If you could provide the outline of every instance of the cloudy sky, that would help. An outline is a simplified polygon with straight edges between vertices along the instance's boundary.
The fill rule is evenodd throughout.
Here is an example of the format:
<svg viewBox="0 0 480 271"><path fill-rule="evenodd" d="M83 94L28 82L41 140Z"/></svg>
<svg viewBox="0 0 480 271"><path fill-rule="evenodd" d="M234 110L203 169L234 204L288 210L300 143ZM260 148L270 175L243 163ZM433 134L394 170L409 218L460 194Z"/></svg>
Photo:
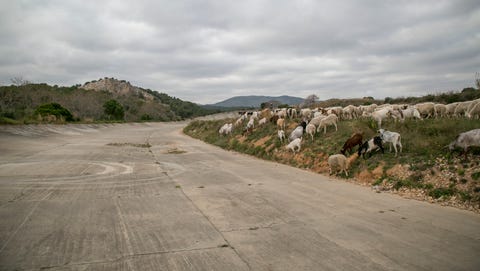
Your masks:
<svg viewBox="0 0 480 271"><path fill-rule="evenodd" d="M433 93L457 90L474 85L475 72L480 72L480 0L421 0L417 1L387 0L304 0L300 1L286 0L199 0L185 1L181 0L91 1L83 0L57 1L0 0L0 85L9 85L15 76L34 82L68 86L105 77L112 77L129 81L134 85L167 93L179 98L203 104L217 102L238 95L288 95L304 97L314 93L321 99L338 98L419 96Z"/></svg>

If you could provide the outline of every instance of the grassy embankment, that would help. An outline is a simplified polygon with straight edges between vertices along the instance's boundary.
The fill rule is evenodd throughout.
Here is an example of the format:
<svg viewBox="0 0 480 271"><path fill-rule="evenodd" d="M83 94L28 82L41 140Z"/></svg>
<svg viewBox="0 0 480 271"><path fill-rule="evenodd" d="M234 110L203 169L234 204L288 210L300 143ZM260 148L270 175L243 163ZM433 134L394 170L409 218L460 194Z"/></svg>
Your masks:
<svg viewBox="0 0 480 271"><path fill-rule="evenodd" d="M451 153L445 148L459 133L473 129L480 128L480 121L463 119L427 119L422 121L408 120L402 123L386 122L383 128L401 133L402 138L403 152L396 157L388 151L387 145L385 154L376 153L369 159L360 158L353 161L350 166L349 177L343 176L351 181L367 185L371 185L380 190L396 192L414 198L432 201L438 201L451 205L479 210L480 206L480 161L478 157L480 150L474 149L466 160L457 152ZM220 136L218 130L225 123L234 122L233 118L213 121L193 121L183 130L186 134L222 148L239 152L324 174L328 174L327 156L338 153L347 139L355 132L364 132L364 140L376 135L376 123L368 119L339 121L337 133L333 127L328 127L326 135L322 131L316 134L313 141L308 134L303 139L301 152L295 155L284 147L286 143L281 143L277 137L277 129L274 124L268 123L262 127L256 127L252 134L242 136L242 128L236 128L230 136ZM296 126L299 120L288 120L286 130L287 136Z"/></svg>

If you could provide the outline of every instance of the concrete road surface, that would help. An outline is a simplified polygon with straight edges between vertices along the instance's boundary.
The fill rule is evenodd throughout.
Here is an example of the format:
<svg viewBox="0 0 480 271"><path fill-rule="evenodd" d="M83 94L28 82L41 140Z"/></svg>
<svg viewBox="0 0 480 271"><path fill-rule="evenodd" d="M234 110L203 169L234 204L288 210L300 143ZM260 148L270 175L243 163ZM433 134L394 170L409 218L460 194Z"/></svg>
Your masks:
<svg viewBox="0 0 480 271"><path fill-rule="evenodd" d="M480 270L480 215L465 211L402 198L388 193L375 193L371 189L290 167L223 150L183 135L180 129L187 123L143 123L145 124L4 126L0 127L0 270Z"/></svg>

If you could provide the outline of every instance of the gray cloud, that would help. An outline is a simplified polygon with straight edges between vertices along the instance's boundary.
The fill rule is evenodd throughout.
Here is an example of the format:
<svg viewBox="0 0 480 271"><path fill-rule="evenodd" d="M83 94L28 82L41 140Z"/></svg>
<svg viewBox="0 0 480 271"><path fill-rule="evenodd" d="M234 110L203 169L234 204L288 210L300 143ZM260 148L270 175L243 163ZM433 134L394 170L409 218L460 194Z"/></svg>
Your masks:
<svg viewBox="0 0 480 271"><path fill-rule="evenodd" d="M112 1L27 1L1 1L0 6L0 84L10 84L10 78L21 76L31 81L62 85L71 85L107 76L127 80L138 86L166 92L171 95L199 103L213 103L233 96L257 94L306 96L313 93L322 99L373 96L377 98L417 95L460 89L473 85L474 73L480 70L480 3L476 1L440 1L436 0L416 1L322 1L306 0L298 1L274 0L254 1Z"/></svg>

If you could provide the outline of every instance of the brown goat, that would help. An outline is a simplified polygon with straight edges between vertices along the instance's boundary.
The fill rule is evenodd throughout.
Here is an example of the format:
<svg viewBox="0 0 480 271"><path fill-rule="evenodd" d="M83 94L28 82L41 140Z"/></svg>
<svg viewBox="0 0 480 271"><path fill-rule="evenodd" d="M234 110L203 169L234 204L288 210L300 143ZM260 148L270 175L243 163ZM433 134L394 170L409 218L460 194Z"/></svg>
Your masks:
<svg viewBox="0 0 480 271"><path fill-rule="evenodd" d="M362 143L363 138L363 134L359 133L355 133L346 141L342 148L341 153L345 155L346 151L351 152L353 147L354 147L358 145L360 146Z"/></svg>

